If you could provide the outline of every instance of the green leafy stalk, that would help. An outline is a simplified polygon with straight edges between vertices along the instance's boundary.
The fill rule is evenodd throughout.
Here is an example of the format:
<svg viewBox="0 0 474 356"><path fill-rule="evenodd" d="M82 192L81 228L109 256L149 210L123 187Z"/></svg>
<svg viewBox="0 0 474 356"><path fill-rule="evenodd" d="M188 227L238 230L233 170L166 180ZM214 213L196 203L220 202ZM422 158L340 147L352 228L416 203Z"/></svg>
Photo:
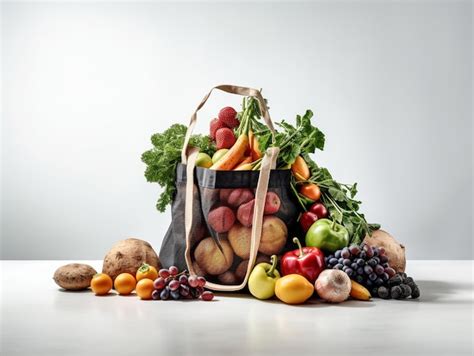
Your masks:
<svg viewBox="0 0 474 356"><path fill-rule="evenodd" d="M176 190L176 168L181 159L181 153L187 128L185 125L178 124L174 124L162 133L152 134L151 141L154 147L143 153L141 159L147 166L145 172L145 176L148 182L156 182L164 189L161 193L155 207L161 212L165 211L167 205L171 203ZM190 139L189 145L201 149L199 150L212 156L216 149L209 136L197 135L192 135Z"/></svg>

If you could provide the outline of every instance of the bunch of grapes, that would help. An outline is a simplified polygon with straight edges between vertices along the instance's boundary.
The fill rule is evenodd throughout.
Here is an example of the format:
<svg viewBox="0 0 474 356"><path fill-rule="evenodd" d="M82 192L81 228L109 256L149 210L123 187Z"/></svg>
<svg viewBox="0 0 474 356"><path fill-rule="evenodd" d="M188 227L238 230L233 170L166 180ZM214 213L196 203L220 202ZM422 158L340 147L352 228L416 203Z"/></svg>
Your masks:
<svg viewBox="0 0 474 356"><path fill-rule="evenodd" d="M154 282L154 290L152 294L152 299L157 300L167 300L172 299L176 300L183 299L196 299L200 298L206 301L210 301L214 298L214 294L210 291L205 291L204 288L207 280L203 277L194 275L190 275L186 270L180 273L176 266L172 266L167 269L160 269L158 278Z"/></svg>
<svg viewBox="0 0 474 356"><path fill-rule="evenodd" d="M383 247L372 247L366 244L352 245L337 251L332 255L326 256L326 266L329 268L343 270L351 278L357 282L365 286L370 290L383 285L392 277L396 274L395 270L389 266L387 257Z"/></svg>
<svg viewBox="0 0 474 356"><path fill-rule="evenodd" d="M360 245L352 245L339 250L325 258L327 268L342 270L352 279L368 288L371 293L374 297L378 296L385 299L393 298L396 299L403 299L409 297L418 298L420 294L419 288L411 277L407 277L406 274L397 274L395 270L391 268L388 262L388 258L383 247L373 247L364 243Z"/></svg>
<svg viewBox="0 0 474 356"><path fill-rule="evenodd" d="M412 278L407 276L406 273L398 273L390 279L385 285L378 287L375 295L377 295L381 298L386 299L394 298L392 299L405 299L411 296L412 300L420 297L420 291L418 286Z"/></svg>

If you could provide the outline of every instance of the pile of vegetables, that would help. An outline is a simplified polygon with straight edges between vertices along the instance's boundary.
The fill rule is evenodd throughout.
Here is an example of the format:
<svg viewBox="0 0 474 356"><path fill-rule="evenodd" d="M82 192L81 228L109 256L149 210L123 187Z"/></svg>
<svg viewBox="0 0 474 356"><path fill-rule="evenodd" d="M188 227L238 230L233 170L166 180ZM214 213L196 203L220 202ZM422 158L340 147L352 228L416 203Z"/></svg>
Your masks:
<svg viewBox="0 0 474 356"><path fill-rule="evenodd" d="M327 168L319 167L310 156L317 150L324 150L325 136L312 122L313 116L312 110L307 110L303 116L297 115L294 126L284 120L276 123L277 129L274 135L262 121L260 108L257 100L252 97L245 97L242 103L242 110L238 113L228 106L220 111L219 117L211 121L210 135L191 135L190 146L199 147L200 153L197 165L216 170L260 170L263 154L269 147L278 147L280 151L277 161L277 169L291 169L293 174L291 185L294 195L304 214L316 201L322 203L327 210L331 219L347 229L350 243L360 243L366 235L381 227L377 224L369 224L359 209L361 202L355 198L357 191L357 183L345 184L337 182L332 176ZM162 213L171 202L175 192L176 168L179 162L186 129L184 125L174 124L162 133L154 134L151 138L153 148L143 153L142 160L146 165L145 176L149 182L156 182L164 188L157 202L157 209Z"/></svg>

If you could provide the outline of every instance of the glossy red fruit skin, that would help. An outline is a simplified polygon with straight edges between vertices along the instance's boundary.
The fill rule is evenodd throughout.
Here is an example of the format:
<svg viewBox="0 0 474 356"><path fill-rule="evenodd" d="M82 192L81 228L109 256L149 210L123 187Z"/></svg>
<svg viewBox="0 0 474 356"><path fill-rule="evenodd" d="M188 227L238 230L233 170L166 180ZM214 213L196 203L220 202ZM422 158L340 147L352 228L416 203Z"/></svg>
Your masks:
<svg viewBox="0 0 474 356"><path fill-rule="evenodd" d="M305 233L306 233L314 222L318 220L318 216L314 213L310 211L307 211L301 215L299 222L301 227Z"/></svg>
<svg viewBox="0 0 474 356"><path fill-rule="evenodd" d="M310 283L314 284L320 273L325 269L324 254L318 247L303 247L302 249L303 255L301 255L301 250L299 249L287 252L281 259L281 271L283 276L291 274L299 274L306 278Z"/></svg>
<svg viewBox="0 0 474 356"><path fill-rule="evenodd" d="M309 211L317 215L318 219L326 218L328 216L328 212L326 207L321 203L315 203L310 207Z"/></svg>

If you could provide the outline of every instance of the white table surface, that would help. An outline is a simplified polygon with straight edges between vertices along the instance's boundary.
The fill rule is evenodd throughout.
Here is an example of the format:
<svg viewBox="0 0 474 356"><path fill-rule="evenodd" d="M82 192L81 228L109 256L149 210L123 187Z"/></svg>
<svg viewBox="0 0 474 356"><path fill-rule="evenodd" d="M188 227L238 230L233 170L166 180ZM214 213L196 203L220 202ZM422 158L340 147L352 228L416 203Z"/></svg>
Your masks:
<svg viewBox="0 0 474 356"><path fill-rule="evenodd" d="M60 290L51 278L56 268L71 261L1 261L1 336L0 355L98 355L103 354L126 355L345 355L353 354L380 355L473 355L473 261L409 261L407 271L421 287L421 299L400 301L375 299L369 302L349 301L336 306L315 300L302 306L289 306L275 300L263 302L242 294L220 294L213 302L193 301L141 301L136 296L124 297L115 294L105 297L97 297L91 292L65 292ZM90 264L99 271L102 261L81 261Z"/></svg>

